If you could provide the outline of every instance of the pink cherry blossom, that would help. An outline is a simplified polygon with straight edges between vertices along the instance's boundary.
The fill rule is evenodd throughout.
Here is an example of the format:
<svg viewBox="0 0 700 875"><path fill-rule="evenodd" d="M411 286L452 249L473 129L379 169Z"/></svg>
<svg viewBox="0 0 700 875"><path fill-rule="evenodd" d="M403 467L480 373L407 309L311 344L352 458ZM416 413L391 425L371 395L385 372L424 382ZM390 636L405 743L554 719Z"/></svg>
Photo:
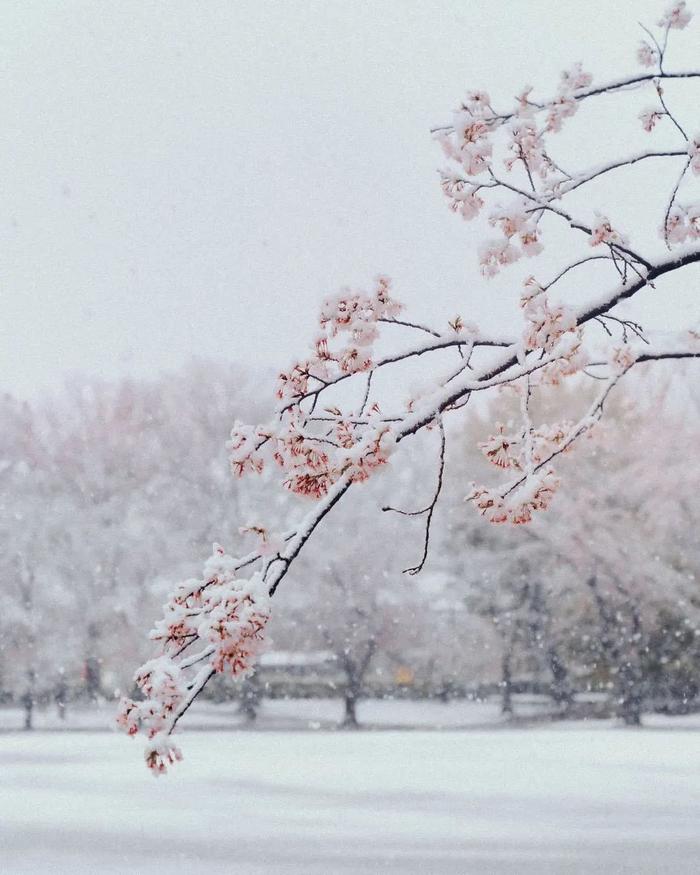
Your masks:
<svg viewBox="0 0 700 875"><path fill-rule="evenodd" d="M665 114L665 112L654 107L648 108L640 112L638 117L642 123L643 129L647 132L651 132L657 123Z"/></svg>
<svg viewBox="0 0 700 875"><path fill-rule="evenodd" d="M504 424L500 423L496 427L496 432L485 441L478 444L479 448L489 461L497 467L504 469L509 468L516 464L516 460L511 449L516 442L512 435L506 433Z"/></svg>
<svg viewBox="0 0 700 875"><path fill-rule="evenodd" d="M605 243L612 245L624 245L626 242L626 238L613 228L609 220L604 216L599 216L595 224L592 229L592 233L589 242L590 246L596 246Z"/></svg>
<svg viewBox="0 0 700 875"><path fill-rule="evenodd" d="M517 525L530 522L534 512L547 510L560 483L551 467L547 467L529 476L523 478L515 490L506 496L495 490L473 484L470 492L465 500L472 502L480 514L493 524L511 523Z"/></svg>
<svg viewBox="0 0 700 875"><path fill-rule="evenodd" d="M656 66L659 57L657 49L644 40L643 39L640 43L636 53L637 61L643 66L648 68Z"/></svg>
<svg viewBox="0 0 700 875"><path fill-rule="evenodd" d="M450 202L450 209L454 212L459 213L464 219L468 221L476 217L484 205L483 199L477 194L475 189L453 174L443 172L441 185L444 193Z"/></svg>
<svg viewBox="0 0 700 875"><path fill-rule="evenodd" d="M679 244L684 243L687 238L689 233L689 229L686 211L676 204L669 212L666 222L665 228L661 230L661 236L668 241L669 244Z"/></svg>
<svg viewBox="0 0 700 875"><path fill-rule="evenodd" d="M700 175L700 133L698 133L688 142L688 153L690 157L690 167L695 175Z"/></svg>
<svg viewBox="0 0 700 875"><path fill-rule="evenodd" d="M578 91L591 85L593 78L590 73L583 71L581 62L577 62L568 70L562 72L560 80L560 90L565 93Z"/></svg>
<svg viewBox="0 0 700 875"><path fill-rule="evenodd" d="M523 161L530 172L537 174L545 180L552 169L552 163L546 154L543 136L533 119L519 117L513 121L510 127L510 140L508 147L510 155L506 158L504 163L508 170L512 170L517 161Z"/></svg>
<svg viewBox="0 0 700 875"><path fill-rule="evenodd" d="M609 362L613 370L618 373L622 373L631 367L636 362L636 355L629 344L621 344L613 347L611 351Z"/></svg>
<svg viewBox="0 0 700 875"><path fill-rule="evenodd" d="M551 351L561 336L567 332L574 331L577 326L575 313L572 309L560 304L550 304L544 293L531 298L525 302L523 310L526 323L523 339L526 350L542 349Z"/></svg>
<svg viewBox="0 0 700 875"><path fill-rule="evenodd" d="M495 276L503 266L513 263L520 257L520 252L506 239L488 241L480 245L478 251L482 274L487 277Z"/></svg>
<svg viewBox="0 0 700 875"><path fill-rule="evenodd" d="M164 735L156 735L148 743L145 750L145 757L146 763L152 774L156 777L167 772L167 768L176 762L182 760L182 754L180 750L168 736Z"/></svg>
<svg viewBox="0 0 700 875"><path fill-rule="evenodd" d="M576 112L578 107L576 102L571 96L565 95L560 95L550 104L546 122L546 130L553 133L561 131L564 119L572 117Z"/></svg>
<svg viewBox="0 0 700 875"><path fill-rule="evenodd" d="M685 210L688 227L688 234L689 238L695 240L700 239L700 204L687 206Z"/></svg>
<svg viewBox="0 0 700 875"><path fill-rule="evenodd" d="M688 24L692 18L692 14L686 7L686 0L680 0L670 5L662 17L658 22L659 26L671 29L684 29Z"/></svg>

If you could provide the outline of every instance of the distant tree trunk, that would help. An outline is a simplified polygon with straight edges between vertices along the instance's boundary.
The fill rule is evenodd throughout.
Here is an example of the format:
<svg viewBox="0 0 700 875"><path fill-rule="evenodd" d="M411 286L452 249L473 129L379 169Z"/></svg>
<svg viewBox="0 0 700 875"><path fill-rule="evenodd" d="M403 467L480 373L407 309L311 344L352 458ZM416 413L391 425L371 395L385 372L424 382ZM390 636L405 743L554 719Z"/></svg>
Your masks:
<svg viewBox="0 0 700 875"><path fill-rule="evenodd" d="M361 693L362 682L374 648L371 646L360 664L344 653L343 661L346 677L346 681L344 689L344 706L345 712L342 726L346 728L358 729L357 708L357 703Z"/></svg>
<svg viewBox="0 0 700 875"><path fill-rule="evenodd" d="M54 695L54 698L56 703L58 716L62 720L66 720L66 710L67 686L63 677L57 684Z"/></svg>
<svg viewBox="0 0 700 875"><path fill-rule="evenodd" d="M262 689L257 674L254 672L244 679L241 688L240 711L245 716L247 723L252 723L256 720L258 711L262 697Z"/></svg>
<svg viewBox="0 0 700 875"><path fill-rule="evenodd" d="M569 673L567 667L560 658L556 648L551 644L547 649L547 660L552 676L552 682L550 688L552 699L562 714L566 714L571 708L574 698L573 690L569 680Z"/></svg>
<svg viewBox="0 0 700 875"><path fill-rule="evenodd" d="M25 694L23 701L25 713L24 722L24 730L33 730L33 710L34 702L32 696L29 694Z"/></svg>
<svg viewBox="0 0 700 875"><path fill-rule="evenodd" d="M510 717L513 715L512 692L512 646L510 641L505 641L501 666L501 711L504 716Z"/></svg>
<svg viewBox="0 0 700 875"><path fill-rule="evenodd" d="M372 636L367 643L365 651L360 659L353 658L347 649L337 655L345 671L346 681L344 688L344 699L345 713L342 725L347 728L358 728L359 724L357 717L357 702L361 695L363 682L377 646L377 640Z"/></svg>
<svg viewBox="0 0 700 875"><path fill-rule="evenodd" d="M343 726L347 728L358 728L359 724L357 719L356 708L358 695L355 687L347 684L345 691L344 699L345 713L343 722Z"/></svg>
<svg viewBox="0 0 700 875"><path fill-rule="evenodd" d="M619 716L627 726L640 726L642 722L643 696L640 691L641 685L641 676L636 666L628 663L620 667L618 674L620 686L617 712Z"/></svg>
<svg viewBox="0 0 700 875"><path fill-rule="evenodd" d="M90 623L87 629L88 647L88 651L84 666L84 673L85 689L88 699L92 702L96 702L99 698L101 694L102 682L102 661L98 655L99 639L100 635L99 628L96 623Z"/></svg>
<svg viewBox="0 0 700 875"><path fill-rule="evenodd" d="M33 669L27 670L27 687L25 693L22 698L22 703L24 707L24 730L28 731L33 729L33 716L35 701L35 687L36 675Z"/></svg>

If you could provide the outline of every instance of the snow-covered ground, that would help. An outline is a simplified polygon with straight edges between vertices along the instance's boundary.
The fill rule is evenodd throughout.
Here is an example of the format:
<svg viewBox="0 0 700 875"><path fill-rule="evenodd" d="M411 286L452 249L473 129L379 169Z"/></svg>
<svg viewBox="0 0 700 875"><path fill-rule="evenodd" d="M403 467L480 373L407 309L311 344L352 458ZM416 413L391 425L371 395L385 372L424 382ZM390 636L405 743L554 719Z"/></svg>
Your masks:
<svg viewBox="0 0 700 875"><path fill-rule="evenodd" d="M434 875L584 873L698 873L700 867L700 724L698 718L650 719L647 729L625 730L606 722L520 728L344 732L326 730L245 732L219 730L182 733L185 761L167 776L154 781L140 759L140 742L103 731L0 733L0 871L7 873L229 873L236 875L328 875L339 873L378 873ZM384 714L376 702L378 723L396 723L396 713L413 711L416 725L439 713L440 706L404 703ZM494 717L472 705L473 727ZM443 718L465 716L468 704L463 715L446 705Z"/></svg>

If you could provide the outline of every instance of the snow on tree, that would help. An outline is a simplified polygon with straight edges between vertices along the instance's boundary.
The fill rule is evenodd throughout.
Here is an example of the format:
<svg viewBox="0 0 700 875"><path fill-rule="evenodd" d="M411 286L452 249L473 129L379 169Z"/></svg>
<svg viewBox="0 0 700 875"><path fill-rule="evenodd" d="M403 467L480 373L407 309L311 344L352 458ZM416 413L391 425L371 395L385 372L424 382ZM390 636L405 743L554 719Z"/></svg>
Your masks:
<svg viewBox="0 0 700 875"><path fill-rule="evenodd" d="M496 108L485 90L469 91L449 122L433 131L447 162L440 179L450 208L468 221L484 215L490 228L477 250L481 271L486 279L528 261L519 278L520 331L490 334L463 316L445 318L443 325L423 325L405 316L389 278L379 277L369 292L345 290L324 302L310 351L280 375L277 385L278 412L271 422L254 426L235 422L229 444L232 472L238 477L277 467L283 488L311 503L297 523L274 532L268 524L256 525L259 546L241 556L216 546L200 577L177 585L154 632L160 653L136 673L143 699L123 701L118 722L132 734L141 729L149 736L146 760L157 775L181 755L170 737L179 720L215 673L225 671L240 677L251 669L265 633L274 594L309 538L344 495L383 470L408 440L424 433L425 452L434 454L435 486L425 501L403 511L424 521L422 543L407 571L413 575L423 569L428 553L432 520L445 479L445 419L459 413L474 398L509 386L519 399L519 422L484 433L480 449L498 472L495 480L464 485L468 500L488 523L521 525L554 506L560 486L557 459L598 423L610 394L627 372L643 363L700 357L700 333L694 324L668 333L629 317L628 305L642 293L671 296L668 279L700 260L700 201L693 199L691 181L700 174L700 135L675 113L668 92L672 83L700 79L700 70L675 70L669 63L672 33L687 26L692 16L683 1L670 6L636 52L642 70L599 84L577 63L562 73L552 96L540 98L526 85L510 107ZM631 89L645 89L651 103L637 121L641 134L654 139L665 126L675 145L624 151L593 166L573 167L574 156L558 155L557 139L586 105L586 125L608 138L604 111L596 122L596 104L615 99L619 118L625 116ZM653 231L620 222L618 202L607 202L597 181L616 177L642 162L669 163L675 174L673 185L644 193L657 212ZM593 402L553 423L533 419L533 400L543 388L586 379L599 384ZM390 375L418 358L430 388L400 404ZM558 267L545 275L552 258Z"/></svg>

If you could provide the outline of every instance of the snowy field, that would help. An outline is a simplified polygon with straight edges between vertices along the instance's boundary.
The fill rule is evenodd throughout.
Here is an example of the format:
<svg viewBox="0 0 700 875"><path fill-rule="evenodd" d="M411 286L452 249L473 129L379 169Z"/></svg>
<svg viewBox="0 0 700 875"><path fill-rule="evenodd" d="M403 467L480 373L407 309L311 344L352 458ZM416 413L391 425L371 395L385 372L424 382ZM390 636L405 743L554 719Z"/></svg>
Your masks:
<svg viewBox="0 0 700 875"><path fill-rule="evenodd" d="M626 730L605 722L524 728L478 728L484 720L497 718L490 706L446 706L397 703L382 716L380 703L372 703L360 715L396 723L401 710L427 725L429 712L457 722L472 708L472 728L464 730L294 731L194 731L181 736L186 759L168 776L155 780L141 763L139 742L101 730L0 732L0 870L4 873L226 873L238 875L328 875L335 873L394 873L398 875L467 875L471 873L697 873L700 869L700 725L698 718L652 719L644 730Z"/></svg>

